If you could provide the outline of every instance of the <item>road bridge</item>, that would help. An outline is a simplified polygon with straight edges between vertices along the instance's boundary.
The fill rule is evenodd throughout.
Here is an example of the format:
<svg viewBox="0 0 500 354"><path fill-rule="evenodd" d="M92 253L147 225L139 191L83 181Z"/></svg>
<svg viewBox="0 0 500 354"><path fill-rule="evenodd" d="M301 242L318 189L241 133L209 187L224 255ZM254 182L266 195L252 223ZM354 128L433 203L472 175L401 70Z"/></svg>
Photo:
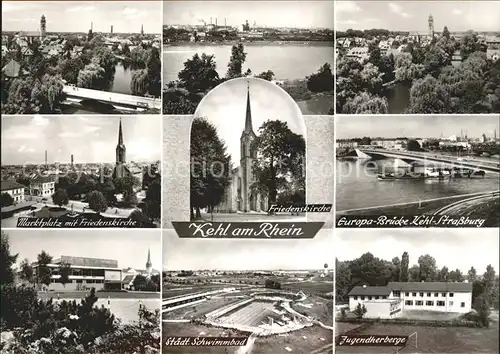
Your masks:
<svg viewBox="0 0 500 354"><path fill-rule="evenodd" d="M80 103L87 100L92 100L111 105L117 109L121 109L143 111L154 109L161 110L161 98L153 98L136 96L103 91L77 87L75 86L65 85L62 90L66 94L68 102L73 102Z"/></svg>
<svg viewBox="0 0 500 354"><path fill-rule="evenodd" d="M500 173L500 163L496 161L488 161L471 158L465 159L458 157L443 155L438 155L428 152L421 152L376 148L360 147L356 149L356 153L360 154L361 153L371 155L378 155L390 158L400 159L404 160L423 161L427 163L432 162L445 164L460 168L468 168L474 170L482 170L491 172Z"/></svg>

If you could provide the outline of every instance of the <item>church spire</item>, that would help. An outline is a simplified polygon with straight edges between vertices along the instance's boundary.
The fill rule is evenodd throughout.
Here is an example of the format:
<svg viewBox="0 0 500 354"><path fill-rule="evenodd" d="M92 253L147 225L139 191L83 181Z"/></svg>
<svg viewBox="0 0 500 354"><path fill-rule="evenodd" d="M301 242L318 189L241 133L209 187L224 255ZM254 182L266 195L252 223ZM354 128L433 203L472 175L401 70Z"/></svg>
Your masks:
<svg viewBox="0 0 500 354"><path fill-rule="evenodd" d="M245 128L245 133L249 133L253 132L252 123L251 109L250 102L249 86L249 82L247 79L247 96L246 109Z"/></svg>
<svg viewBox="0 0 500 354"><path fill-rule="evenodd" d="M120 117L119 127L118 138L118 143L116 147L116 163L119 164L124 164L126 161L126 155L125 157L126 152L126 148L124 144L121 119Z"/></svg>
<svg viewBox="0 0 500 354"><path fill-rule="evenodd" d="M118 143L119 147L121 145L123 145L123 137L122 128L121 117L119 123L119 128Z"/></svg>
<svg viewBox="0 0 500 354"><path fill-rule="evenodd" d="M148 255L147 257L146 268L150 268L152 265L150 254L150 249L148 249Z"/></svg>

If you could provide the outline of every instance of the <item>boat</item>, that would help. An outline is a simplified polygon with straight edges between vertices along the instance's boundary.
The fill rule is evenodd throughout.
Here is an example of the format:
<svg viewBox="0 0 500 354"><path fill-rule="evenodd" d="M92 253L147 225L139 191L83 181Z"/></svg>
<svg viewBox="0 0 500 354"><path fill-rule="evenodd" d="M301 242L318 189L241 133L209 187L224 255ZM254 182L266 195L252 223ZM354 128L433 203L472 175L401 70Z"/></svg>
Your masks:
<svg viewBox="0 0 500 354"><path fill-rule="evenodd" d="M383 173L378 173L377 176L378 180L384 180L382 181L393 180L420 180L424 178L425 177L420 174L416 175L409 174L405 174Z"/></svg>

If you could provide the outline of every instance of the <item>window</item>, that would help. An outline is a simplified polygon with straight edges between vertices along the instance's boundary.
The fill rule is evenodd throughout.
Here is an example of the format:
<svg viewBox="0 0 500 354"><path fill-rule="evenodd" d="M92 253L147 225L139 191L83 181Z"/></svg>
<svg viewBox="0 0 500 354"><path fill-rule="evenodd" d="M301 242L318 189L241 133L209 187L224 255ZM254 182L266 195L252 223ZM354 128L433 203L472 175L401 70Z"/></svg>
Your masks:
<svg viewBox="0 0 500 354"><path fill-rule="evenodd" d="M381 298L386 299L387 299L387 296L384 296Z"/></svg>
<svg viewBox="0 0 500 354"><path fill-rule="evenodd" d="M413 306L413 301L411 300L406 300L405 303L406 304L404 305Z"/></svg>
<svg viewBox="0 0 500 354"><path fill-rule="evenodd" d="M436 302L437 306L442 307L446 306L445 305L445 301L438 301Z"/></svg>
<svg viewBox="0 0 500 354"><path fill-rule="evenodd" d="M415 293L414 291L412 294L413 297L416 297L417 295L416 291Z"/></svg>
<svg viewBox="0 0 500 354"><path fill-rule="evenodd" d="M406 292L405 295L407 297L409 297L410 296L409 292Z"/></svg>
<svg viewBox="0 0 500 354"><path fill-rule="evenodd" d="M442 297L446 297L446 293L442 293Z"/></svg>
<svg viewBox="0 0 500 354"><path fill-rule="evenodd" d="M431 297L431 293L429 291L427 294L427 297Z"/></svg>
<svg viewBox="0 0 500 354"><path fill-rule="evenodd" d="M465 302L461 302L461 307L464 308L465 306Z"/></svg>
<svg viewBox="0 0 500 354"><path fill-rule="evenodd" d="M454 297L454 293L449 293L449 297Z"/></svg>
<svg viewBox="0 0 500 354"><path fill-rule="evenodd" d="M361 300L365 300L365 296L361 296Z"/></svg>
<svg viewBox="0 0 500 354"><path fill-rule="evenodd" d="M353 296L353 300L357 300L358 298L358 296Z"/></svg>
<svg viewBox="0 0 500 354"><path fill-rule="evenodd" d="M422 292L421 291L419 295L421 296L419 297L424 297L424 293Z"/></svg>
<svg viewBox="0 0 500 354"><path fill-rule="evenodd" d="M423 301L419 300L417 301L416 302L416 306L423 306Z"/></svg>
<svg viewBox="0 0 500 354"><path fill-rule="evenodd" d="M379 296L375 296L375 299L379 299Z"/></svg>
<svg viewBox="0 0 500 354"><path fill-rule="evenodd" d="M449 305L450 307L453 306L453 301L449 301Z"/></svg>
<svg viewBox="0 0 500 354"><path fill-rule="evenodd" d="M434 301L426 301L426 306L434 306Z"/></svg>
<svg viewBox="0 0 500 354"><path fill-rule="evenodd" d="M437 297L440 295L438 293L434 293L434 296Z"/></svg>
<svg viewBox="0 0 500 354"><path fill-rule="evenodd" d="M372 296L368 296L368 300L372 300Z"/></svg>
<svg viewBox="0 0 500 354"><path fill-rule="evenodd" d="M400 297L401 294L400 291L394 291L393 293L394 297Z"/></svg>

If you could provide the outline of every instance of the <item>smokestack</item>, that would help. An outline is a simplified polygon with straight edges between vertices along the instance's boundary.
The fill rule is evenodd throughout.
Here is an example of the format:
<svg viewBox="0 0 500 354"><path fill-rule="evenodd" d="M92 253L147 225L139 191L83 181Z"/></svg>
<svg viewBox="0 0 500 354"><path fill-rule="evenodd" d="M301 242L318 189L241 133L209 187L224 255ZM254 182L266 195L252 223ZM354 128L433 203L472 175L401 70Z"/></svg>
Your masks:
<svg viewBox="0 0 500 354"><path fill-rule="evenodd" d="M210 17L210 26L212 23L212 17Z"/></svg>
<svg viewBox="0 0 500 354"><path fill-rule="evenodd" d="M113 33L113 25L111 25L110 32L112 35Z"/></svg>
<svg viewBox="0 0 500 354"><path fill-rule="evenodd" d="M72 169L74 165L74 158L72 153L71 155L71 165Z"/></svg>
<svg viewBox="0 0 500 354"><path fill-rule="evenodd" d="M91 30L93 33L93 23L91 20Z"/></svg>
<svg viewBox="0 0 500 354"><path fill-rule="evenodd" d="M48 167L47 156L47 150L45 150L45 167Z"/></svg>
<svg viewBox="0 0 500 354"><path fill-rule="evenodd" d="M224 18L224 26L227 27L226 18Z"/></svg>
<svg viewBox="0 0 500 354"><path fill-rule="evenodd" d="M215 25L217 28L217 16L215 19Z"/></svg>

